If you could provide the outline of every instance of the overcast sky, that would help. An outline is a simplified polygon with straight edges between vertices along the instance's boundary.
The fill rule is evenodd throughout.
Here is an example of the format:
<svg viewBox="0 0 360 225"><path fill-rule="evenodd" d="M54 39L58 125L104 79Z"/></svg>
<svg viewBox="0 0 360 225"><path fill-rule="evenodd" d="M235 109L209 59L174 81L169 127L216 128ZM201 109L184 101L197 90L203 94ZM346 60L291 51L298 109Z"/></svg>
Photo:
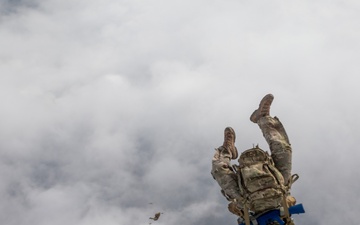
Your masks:
<svg viewBox="0 0 360 225"><path fill-rule="evenodd" d="M0 0L0 169L0 222L5 225L149 225L149 217L160 211L165 213L152 225L201 225L236 224L236 217L227 211L227 202L220 193L220 188L210 175L211 161L215 148L222 144L224 127L232 126L237 134L236 146L240 152L258 143L265 151L268 147L257 125L250 122L249 117L265 94L272 93L275 97L270 114L279 117L286 129L293 147L293 173L299 173L300 179L294 184L292 193L305 208L306 214L293 216L297 225L359 224L359 145L360 121L359 116L360 2L353 0L344 1L306 0L301 1L183 0Z"/></svg>

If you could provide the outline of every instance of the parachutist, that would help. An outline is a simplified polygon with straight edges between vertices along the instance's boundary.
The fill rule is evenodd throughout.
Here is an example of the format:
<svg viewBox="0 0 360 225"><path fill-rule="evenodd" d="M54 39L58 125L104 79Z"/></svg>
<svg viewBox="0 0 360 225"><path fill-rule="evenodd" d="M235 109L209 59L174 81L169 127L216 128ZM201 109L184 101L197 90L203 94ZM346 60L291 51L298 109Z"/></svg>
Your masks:
<svg viewBox="0 0 360 225"><path fill-rule="evenodd" d="M154 217L153 217L148 218L151 219L155 221L157 221L159 218L161 214L162 214L164 213L157 212Z"/></svg>
<svg viewBox="0 0 360 225"><path fill-rule="evenodd" d="M245 224L250 224L250 219L269 211L282 208L285 212L284 221L291 220L290 216L288 212L288 207L294 206L296 202L295 198L290 195L291 186L299 176L291 175L292 161L292 148L285 130L282 124L278 118L270 116L270 107L274 98L273 94L267 94L260 102L258 109L255 110L250 117L250 121L257 124L269 146L271 155L259 148L259 145L245 151L239 156L235 143L236 136L234 129L230 127L226 127L224 131L224 141L223 145L215 149L215 153L212 162L212 169L211 174L221 188L221 192L226 198L230 202L228 206L229 211L242 218ZM231 165L230 160L238 158L239 165ZM250 212L255 213L250 216Z"/></svg>

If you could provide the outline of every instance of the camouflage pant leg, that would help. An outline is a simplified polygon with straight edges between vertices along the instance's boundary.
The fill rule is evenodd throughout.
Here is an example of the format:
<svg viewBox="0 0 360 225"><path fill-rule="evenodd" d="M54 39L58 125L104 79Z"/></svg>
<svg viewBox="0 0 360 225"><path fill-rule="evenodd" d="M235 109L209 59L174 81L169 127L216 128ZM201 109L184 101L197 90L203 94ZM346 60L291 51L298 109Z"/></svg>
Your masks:
<svg viewBox="0 0 360 225"><path fill-rule="evenodd" d="M273 118L269 116L266 116L259 119L258 124L266 140L269 145L271 152L271 156L275 164L276 168L280 171L284 178L286 184L288 184L289 180L291 176L292 162L292 148L285 130L280 120L276 117Z"/></svg>
<svg viewBox="0 0 360 225"><path fill-rule="evenodd" d="M230 163L231 159L231 155L225 150L221 147L217 149L212 160L212 168L211 173L213 177L217 182L221 188L223 193L228 200L230 201L234 199L240 200L242 199L240 193L238 184L238 180L237 176L233 170Z"/></svg>

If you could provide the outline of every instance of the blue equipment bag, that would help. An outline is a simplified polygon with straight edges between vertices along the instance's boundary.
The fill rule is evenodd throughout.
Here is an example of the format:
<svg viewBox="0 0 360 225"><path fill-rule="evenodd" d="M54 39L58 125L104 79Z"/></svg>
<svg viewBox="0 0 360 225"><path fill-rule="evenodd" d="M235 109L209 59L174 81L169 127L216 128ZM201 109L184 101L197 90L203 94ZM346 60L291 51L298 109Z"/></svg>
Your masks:
<svg viewBox="0 0 360 225"><path fill-rule="evenodd" d="M277 221L279 225L285 225L285 223L281 218L281 214L280 209L274 209L276 210L271 210L259 215L254 218L251 218L250 220L250 224L253 225L266 225L275 221ZM298 214L305 213L305 211L302 204L299 204L289 207L289 211L290 215L294 214ZM243 222L238 225L245 225L245 222Z"/></svg>

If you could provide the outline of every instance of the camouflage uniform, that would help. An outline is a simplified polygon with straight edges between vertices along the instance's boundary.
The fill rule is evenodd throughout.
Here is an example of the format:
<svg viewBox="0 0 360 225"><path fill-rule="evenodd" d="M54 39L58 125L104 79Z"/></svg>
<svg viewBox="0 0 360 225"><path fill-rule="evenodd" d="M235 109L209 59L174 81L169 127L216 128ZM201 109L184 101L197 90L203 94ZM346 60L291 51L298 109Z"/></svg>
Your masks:
<svg viewBox="0 0 360 225"><path fill-rule="evenodd" d="M271 153L271 156L275 164L276 168L280 171L284 178L286 185L291 177L292 157L292 150L285 130L281 122L277 117L265 116L258 119L258 124L262 132L264 137L269 145ZM231 152L227 151L227 149L222 146L216 149L212 162L212 169L211 173L214 178L222 189L222 192L229 201L236 199L241 208L242 197L239 192L238 179L236 174L231 165Z"/></svg>
<svg viewBox="0 0 360 225"><path fill-rule="evenodd" d="M258 124L270 148L272 158L276 167L284 177L285 185L289 183L291 176L292 158L292 149L286 132L282 124L278 118L269 116L269 110L273 97L271 94L264 97L260 104L259 109L254 112L251 116L250 120ZM239 216L243 216L242 211L243 207L242 203L244 199L240 192L237 175L231 164L231 159L235 159L232 153L235 151L228 150L224 141L224 145L217 148L212 161L212 168L211 173L214 178L222 189L221 191L227 199L232 202L229 205L229 210L233 213ZM294 198L292 204L296 203ZM270 100L266 99L270 97ZM234 138L233 142L235 142Z"/></svg>

